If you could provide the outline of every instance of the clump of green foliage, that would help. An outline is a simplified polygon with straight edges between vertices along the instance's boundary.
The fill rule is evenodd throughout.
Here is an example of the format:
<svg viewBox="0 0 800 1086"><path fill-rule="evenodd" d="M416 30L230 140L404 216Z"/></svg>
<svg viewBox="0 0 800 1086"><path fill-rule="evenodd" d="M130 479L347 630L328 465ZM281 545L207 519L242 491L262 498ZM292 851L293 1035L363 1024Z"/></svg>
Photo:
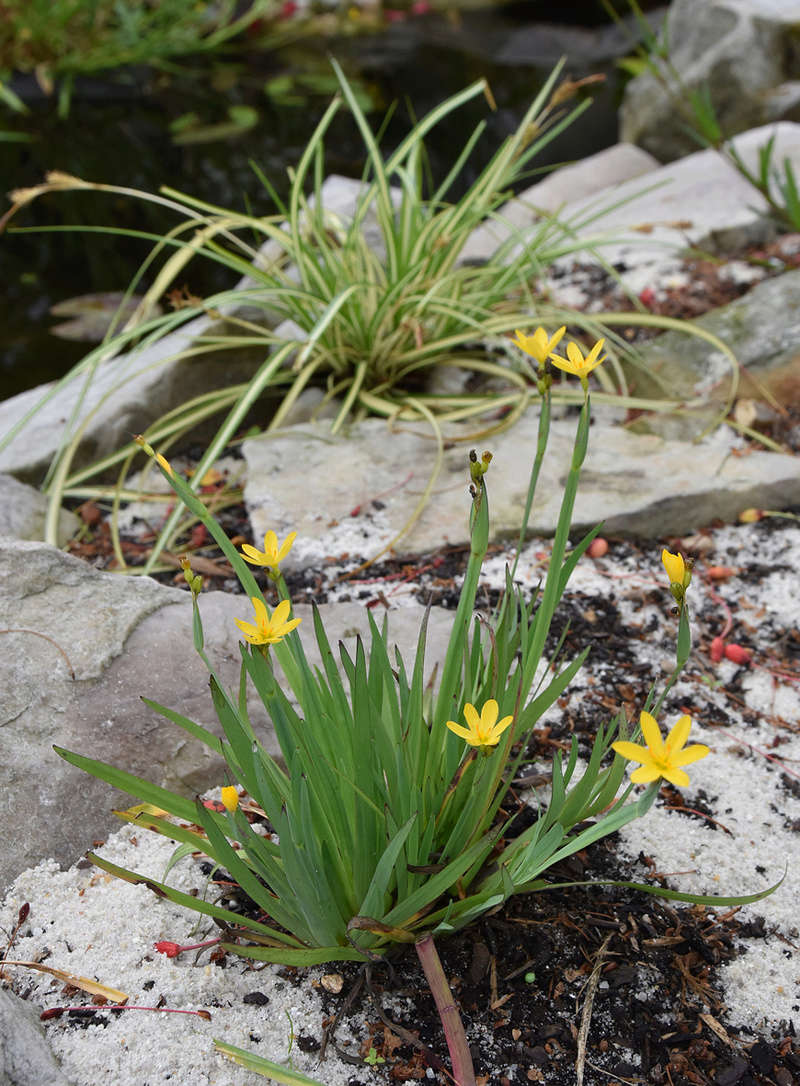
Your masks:
<svg viewBox="0 0 800 1086"><path fill-rule="evenodd" d="M178 57L214 51L260 19L272 19L280 13L279 0L253 0L238 14L236 0L188 3L184 0L1 0L0 5L0 98L15 110L24 113L26 106L6 84L12 72L34 72L42 88L51 93L56 80L60 81L59 110L66 113L75 76L132 65L166 67Z"/></svg>

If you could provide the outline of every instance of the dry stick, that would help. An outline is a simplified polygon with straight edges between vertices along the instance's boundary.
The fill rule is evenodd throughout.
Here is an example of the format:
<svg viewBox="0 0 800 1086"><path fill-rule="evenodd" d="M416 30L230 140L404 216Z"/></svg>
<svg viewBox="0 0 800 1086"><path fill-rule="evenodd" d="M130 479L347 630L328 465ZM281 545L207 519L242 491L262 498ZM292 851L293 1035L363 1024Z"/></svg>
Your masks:
<svg viewBox="0 0 800 1086"><path fill-rule="evenodd" d="M367 984L373 1007L381 1021L391 1032L423 1055L429 1067L441 1072L448 1080L453 1081L444 1061L431 1049L420 1041L416 1032L411 1032L389 1018L381 1004L371 980L370 965L366 969L367 977ZM353 1062L363 1065L363 1058ZM337 1051L342 1052L337 1044Z"/></svg>
<svg viewBox="0 0 800 1086"><path fill-rule="evenodd" d="M610 933L603 942L597 953L595 964L587 984L585 997L577 1043L576 1078L577 1086L583 1086L584 1070L586 1059L586 1047L591 1018L593 1003L600 977L605 951L612 936Z"/></svg>
<svg viewBox="0 0 800 1086"><path fill-rule="evenodd" d="M463 1024L457 1009L431 934L428 933L415 942L415 948L433 996L443 1026L452 1064L454 1083L458 1086L476 1086L475 1074Z"/></svg>
<svg viewBox="0 0 800 1086"><path fill-rule="evenodd" d="M34 630L23 628L7 628L5 629L0 629L0 634L26 634L38 637L47 641L55 647L64 659L67 665L71 679L75 681L75 673L68 656L64 650L52 637Z"/></svg>

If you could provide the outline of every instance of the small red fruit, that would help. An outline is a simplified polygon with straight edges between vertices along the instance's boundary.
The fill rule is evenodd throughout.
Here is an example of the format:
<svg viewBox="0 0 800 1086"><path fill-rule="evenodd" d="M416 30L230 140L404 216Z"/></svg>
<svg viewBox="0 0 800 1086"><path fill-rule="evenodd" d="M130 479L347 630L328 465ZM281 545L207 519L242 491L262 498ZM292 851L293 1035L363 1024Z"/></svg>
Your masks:
<svg viewBox="0 0 800 1086"><path fill-rule="evenodd" d="M752 658L751 654L747 649L736 643L732 643L725 646L724 653L725 657L738 665L746 665L750 663Z"/></svg>
<svg viewBox="0 0 800 1086"><path fill-rule="evenodd" d="M597 537L592 541L587 549L588 555L592 558L598 558L604 556L608 553L609 547L608 541L601 537Z"/></svg>
<svg viewBox="0 0 800 1086"><path fill-rule="evenodd" d="M712 565L708 567L705 572L709 579L714 580L725 580L738 573L738 570L732 567Z"/></svg>
<svg viewBox="0 0 800 1086"><path fill-rule="evenodd" d="M720 661L725 653L726 646L723 638L719 636L716 636L711 643L709 654L712 662L716 663Z"/></svg>

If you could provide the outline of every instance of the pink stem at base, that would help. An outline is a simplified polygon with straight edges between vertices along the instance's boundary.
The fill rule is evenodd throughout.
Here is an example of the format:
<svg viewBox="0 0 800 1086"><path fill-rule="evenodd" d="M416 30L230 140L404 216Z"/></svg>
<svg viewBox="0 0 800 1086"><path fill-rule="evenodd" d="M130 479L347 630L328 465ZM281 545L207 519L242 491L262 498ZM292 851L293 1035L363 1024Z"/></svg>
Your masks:
<svg viewBox="0 0 800 1086"><path fill-rule="evenodd" d="M452 1063L453 1077L456 1086L477 1086L470 1052L463 1024L454 1000L431 934L428 933L415 942L415 947L432 994L442 1023Z"/></svg>

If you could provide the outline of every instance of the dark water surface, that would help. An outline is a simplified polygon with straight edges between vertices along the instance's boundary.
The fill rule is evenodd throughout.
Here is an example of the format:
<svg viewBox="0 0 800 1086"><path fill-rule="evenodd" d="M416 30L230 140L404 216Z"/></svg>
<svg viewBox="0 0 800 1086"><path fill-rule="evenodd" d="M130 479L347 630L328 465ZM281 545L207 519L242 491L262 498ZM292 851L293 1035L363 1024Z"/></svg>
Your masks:
<svg viewBox="0 0 800 1086"><path fill-rule="evenodd" d="M517 124L560 55L568 54L567 75L576 79L601 70L607 81L592 90L594 105L550 147L536 166L582 158L615 142L621 78L614 59L630 50L627 37L604 20L598 4L586 3L521 3L464 14L460 28L434 14L395 24L379 34L341 39L308 38L276 53L240 54L193 67L192 73L169 76L142 70L116 72L111 78L78 81L67 120L58 119L53 99L44 98L31 78L14 84L32 110L26 118L3 117L2 127L30 134L30 143L0 143L2 190L40 183L48 169L59 169L86 179L155 191L164 183L220 206L271 214L275 209L249 164L254 161L280 192L287 191L286 170L298 161L332 93L312 93L301 87L301 104L279 104L264 93L264 85L280 74L330 79L328 55L332 53L373 102L372 125L377 128L390 102L401 102L382 140L388 152L410 128L410 115L420 116L476 79L488 77L498 108L493 114L481 97L433 131L427 142L434 175L443 176L482 117L489 123L462 180L464 189ZM47 330L58 322L48 312L55 302L87 292L124 290L150 247L145 241L95 233L17 234L0 235L0 265L4 289L0 295L0 399L63 374L93 346L57 338ZM164 232L178 223L175 215L150 204L107 194L67 193L44 197L16 215L11 227L82 224ZM257 109L258 123L239 136L182 146L174 141L169 123L192 111L204 125L223 122L231 104ZM329 131L326 172L360 176L365 151L349 114L343 109ZM230 273L208 262L194 262L186 271L187 286L201 295L233 285ZM562 23L541 23L547 12Z"/></svg>

